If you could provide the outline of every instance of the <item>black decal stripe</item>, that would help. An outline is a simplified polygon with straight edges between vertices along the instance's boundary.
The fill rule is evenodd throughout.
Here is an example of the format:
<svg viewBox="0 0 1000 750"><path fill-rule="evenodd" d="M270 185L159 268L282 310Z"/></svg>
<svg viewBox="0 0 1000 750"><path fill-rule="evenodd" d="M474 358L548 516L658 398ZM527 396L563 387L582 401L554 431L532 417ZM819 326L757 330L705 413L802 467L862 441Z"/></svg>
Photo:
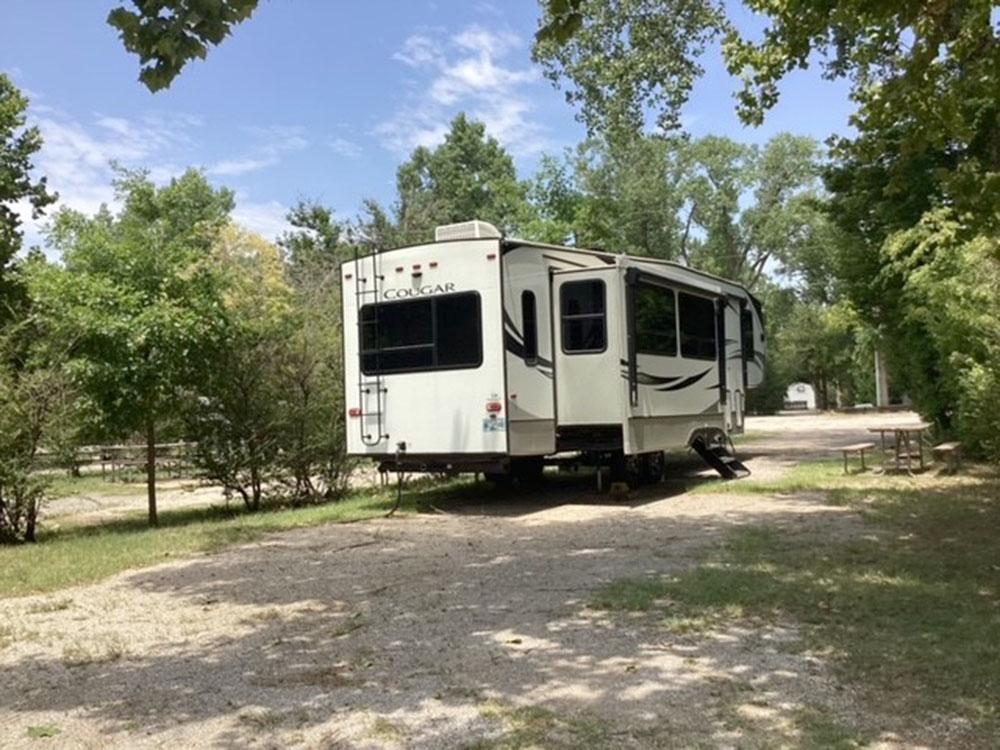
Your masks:
<svg viewBox="0 0 1000 750"><path fill-rule="evenodd" d="M713 368L708 368L699 374L688 377L675 384L655 389L659 391L674 391L683 389L688 387L699 381L707 375ZM718 387L717 385L713 387Z"/></svg>
<svg viewBox="0 0 1000 750"><path fill-rule="evenodd" d="M658 376L640 371L637 374L638 383L644 385L665 385L680 380L680 376ZM628 379L628 364L626 360L622 359L620 363L623 368L622 377Z"/></svg>
<svg viewBox="0 0 1000 750"><path fill-rule="evenodd" d="M505 326L509 327L509 333L516 338L523 341L523 337L507 310L503 309L503 319Z"/></svg>
<svg viewBox="0 0 1000 750"><path fill-rule="evenodd" d="M641 385L647 385L652 386L669 384L680 380L680 376L667 377L655 376L646 373L640 372L637 375L637 382ZM621 374L622 378L628 379L628 371L624 370Z"/></svg>
<svg viewBox="0 0 1000 750"><path fill-rule="evenodd" d="M523 360L525 357L523 343L512 336L509 331L504 330L504 342L505 350L517 357Z"/></svg>

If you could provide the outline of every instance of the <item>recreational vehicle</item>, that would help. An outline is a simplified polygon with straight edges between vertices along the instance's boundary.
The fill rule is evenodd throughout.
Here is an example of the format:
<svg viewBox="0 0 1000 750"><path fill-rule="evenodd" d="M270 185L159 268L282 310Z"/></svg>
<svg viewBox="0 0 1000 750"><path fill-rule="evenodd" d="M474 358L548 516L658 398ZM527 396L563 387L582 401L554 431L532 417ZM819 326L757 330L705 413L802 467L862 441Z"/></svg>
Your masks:
<svg viewBox="0 0 1000 750"><path fill-rule="evenodd" d="M348 454L379 460L386 471L482 472L497 480L538 474L545 463L569 457L611 467L614 473L656 480L663 472L663 452L691 447L724 476L739 476L743 468L728 449L730 434L742 432L747 391L763 381L765 350L761 305L742 285L668 261L506 238L484 221L438 227L434 242L371 254L341 265Z"/></svg>

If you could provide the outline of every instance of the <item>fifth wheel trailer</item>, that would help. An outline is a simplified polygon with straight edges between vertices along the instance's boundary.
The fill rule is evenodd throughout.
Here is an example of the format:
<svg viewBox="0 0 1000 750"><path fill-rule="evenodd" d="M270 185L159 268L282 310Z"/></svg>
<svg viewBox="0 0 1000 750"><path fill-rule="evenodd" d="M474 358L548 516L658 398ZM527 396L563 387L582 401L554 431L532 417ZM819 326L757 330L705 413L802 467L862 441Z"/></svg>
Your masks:
<svg viewBox="0 0 1000 750"><path fill-rule="evenodd" d="M387 471L480 472L499 476L536 471L551 457L569 452L616 466L626 464L657 476L664 451L693 447L725 476L735 476L725 445L729 436L742 431L747 392L762 382L766 352L760 303L741 285L673 262L506 238L488 223L473 221L437 228L435 242L376 253L346 262L341 266L348 454L379 460Z"/></svg>

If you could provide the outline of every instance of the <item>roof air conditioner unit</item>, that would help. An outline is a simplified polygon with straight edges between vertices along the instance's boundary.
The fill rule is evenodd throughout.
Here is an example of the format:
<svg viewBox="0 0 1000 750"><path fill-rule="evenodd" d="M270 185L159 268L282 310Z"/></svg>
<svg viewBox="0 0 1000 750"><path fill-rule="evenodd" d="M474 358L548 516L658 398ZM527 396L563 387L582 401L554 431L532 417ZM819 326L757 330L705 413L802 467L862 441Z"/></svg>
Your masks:
<svg viewBox="0 0 1000 750"><path fill-rule="evenodd" d="M478 220L469 221L440 226L435 229L435 242L459 240L480 239L502 239L502 233L492 224Z"/></svg>

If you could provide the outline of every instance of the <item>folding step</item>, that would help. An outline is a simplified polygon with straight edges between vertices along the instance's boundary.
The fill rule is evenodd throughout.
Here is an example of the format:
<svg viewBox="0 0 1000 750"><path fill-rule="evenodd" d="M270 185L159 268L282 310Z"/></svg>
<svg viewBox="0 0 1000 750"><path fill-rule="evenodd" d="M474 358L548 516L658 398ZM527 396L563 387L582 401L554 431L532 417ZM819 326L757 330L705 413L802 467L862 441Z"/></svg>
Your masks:
<svg viewBox="0 0 1000 750"><path fill-rule="evenodd" d="M695 450L710 467L714 469L725 479L733 479L742 478L750 475L750 470L735 456L723 447L718 445L710 446L700 437L691 442L691 448Z"/></svg>

